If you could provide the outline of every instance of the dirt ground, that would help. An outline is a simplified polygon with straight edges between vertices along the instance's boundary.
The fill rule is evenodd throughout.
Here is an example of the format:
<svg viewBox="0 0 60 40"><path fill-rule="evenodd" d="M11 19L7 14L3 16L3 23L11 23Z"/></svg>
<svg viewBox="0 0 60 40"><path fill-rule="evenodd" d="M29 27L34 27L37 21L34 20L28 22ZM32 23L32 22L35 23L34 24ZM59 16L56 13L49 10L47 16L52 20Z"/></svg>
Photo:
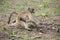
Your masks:
<svg viewBox="0 0 60 40"><path fill-rule="evenodd" d="M59 18L60 18L60 13L58 15L56 15L53 13L54 12L54 9L55 7L59 9L60 8L60 4L59 3L60 3L60 0L56 1L56 2L50 2L46 0L43 1L43 0L40 0L38 1L38 0L30 0L28 1L28 0L26 0L26 3L25 0L19 0L17 1L17 0L7 0L6 2L4 1L4 6L3 6L0 9L3 7L3 10L0 10L0 40L60 40L60 19ZM36 11L36 14L38 14L39 17L36 17L40 19L40 27L36 27L34 28L33 27L31 28L32 29L32 31L27 30L23 28L20 28L20 27L9 27L6 25L10 14L12 11L17 11L17 12L24 11L27 9L27 7L32 7L36 9L35 11ZM45 13L45 11L48 11L47 13L49 13L49 10L51 15L49 16L49 14L48 14L48 16L44 15L45 14L39 15L40 13ZM43 4L44 2L47 2L46 4L44 4L44 7L41 6L41 4ZM49 8L45 6L48 6L49 3ZM3 5L2 3L0 6ZM55 5L55 4L57 4ZM55 0L54 1L55 1ZM11 3L10 3L11 2ZM35 3L35 4L34 3ZM47 3L48 3L48 4ZM47 4L47 5L46 5ZM46 7L46 8L45 7Z"/></svg>
<svg viewBox="0 0 60 40"><path fill-rule="evenodd" d="M36 28L31 28L34 30L30 31L23 28L17 27L7 27L6 24L5 20L4 19L3 21L4 17L3 18L0 22L0 40L60 40L60 30L59 32L60 28L58 31L58 28L56 28L60 26L60 19L59 18L60 16L57 16L53 17L41 17L43 18L39 20L41 20L40 25L42 26L39 28L34 27ZM52 19L53 19L53 21L49 20Z"/></svg>

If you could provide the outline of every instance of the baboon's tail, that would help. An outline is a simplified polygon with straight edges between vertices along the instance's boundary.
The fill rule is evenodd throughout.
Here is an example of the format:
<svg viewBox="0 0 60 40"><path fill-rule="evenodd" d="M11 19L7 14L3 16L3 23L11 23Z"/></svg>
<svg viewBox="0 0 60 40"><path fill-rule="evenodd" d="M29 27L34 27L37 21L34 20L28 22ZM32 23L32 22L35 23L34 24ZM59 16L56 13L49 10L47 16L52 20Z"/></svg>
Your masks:
<svg viewBox="0 0 60 40"><path fill-rule="evenodd" d="M15 11L11 13L8 20L8 25L10 23L12 15L15 14L17 14Z"/></svg>

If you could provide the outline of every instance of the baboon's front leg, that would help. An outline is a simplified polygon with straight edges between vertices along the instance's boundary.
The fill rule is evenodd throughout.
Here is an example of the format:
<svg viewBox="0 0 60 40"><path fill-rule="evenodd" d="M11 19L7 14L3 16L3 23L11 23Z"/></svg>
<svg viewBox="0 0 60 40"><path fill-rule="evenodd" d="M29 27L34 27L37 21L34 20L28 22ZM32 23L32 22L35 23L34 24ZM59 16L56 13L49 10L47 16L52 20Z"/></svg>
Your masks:
<svg viewBox="0 0 60 40"><path fill-rule="evenodd" d="M28 24L24 22L23 23L24 26L26 28L24 29L31 30L28 26Z"/></svg>

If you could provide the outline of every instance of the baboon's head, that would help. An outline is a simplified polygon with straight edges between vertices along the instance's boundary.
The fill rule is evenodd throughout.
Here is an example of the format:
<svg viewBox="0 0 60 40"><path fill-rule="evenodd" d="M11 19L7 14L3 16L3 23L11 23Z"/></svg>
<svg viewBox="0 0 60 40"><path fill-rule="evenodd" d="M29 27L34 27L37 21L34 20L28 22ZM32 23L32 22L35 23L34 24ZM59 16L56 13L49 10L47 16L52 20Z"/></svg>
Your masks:
<svg viewBox="0 0 60 40"><path fill-rule="evenodd" d="M35 13L35 10L32 8L28 8L28 11L32 13Z"/></svg>

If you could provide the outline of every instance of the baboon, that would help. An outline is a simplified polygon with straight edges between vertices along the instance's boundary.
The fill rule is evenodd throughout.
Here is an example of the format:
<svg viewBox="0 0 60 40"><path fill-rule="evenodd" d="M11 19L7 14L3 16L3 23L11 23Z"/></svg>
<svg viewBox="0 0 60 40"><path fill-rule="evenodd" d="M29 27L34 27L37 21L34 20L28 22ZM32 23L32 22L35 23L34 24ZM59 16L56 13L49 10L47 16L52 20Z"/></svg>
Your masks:
<svg viewBox="0 0 60 40"><path fill-rule="evenodd" d="M29 7L27 12L23 12L17 13L14 11L11 13L9 18L8 23L9 25L12 15L15 14L20 18L25 20L29 19L30 21L32 19L32 15L30 14L35 13L34 9L30 8Z"/></svg>
<svg viewBox="0 0 60 40"><path fill-rule="evenodd" d="M15 21L14 19L14 23L12 23L9 25L18 26L25 26L25 29L31 30L30 29L28 26L29 23L33 23L31 24L35 25L33 24L38 25L40 21L36 18L32 16L32 13L35 13L34 9L28 8L28 11L26 12L19 12L21 13L12 12L10 15L8 23L9 24L12 16L12 14L16 14L17 16Z"/></svg>

